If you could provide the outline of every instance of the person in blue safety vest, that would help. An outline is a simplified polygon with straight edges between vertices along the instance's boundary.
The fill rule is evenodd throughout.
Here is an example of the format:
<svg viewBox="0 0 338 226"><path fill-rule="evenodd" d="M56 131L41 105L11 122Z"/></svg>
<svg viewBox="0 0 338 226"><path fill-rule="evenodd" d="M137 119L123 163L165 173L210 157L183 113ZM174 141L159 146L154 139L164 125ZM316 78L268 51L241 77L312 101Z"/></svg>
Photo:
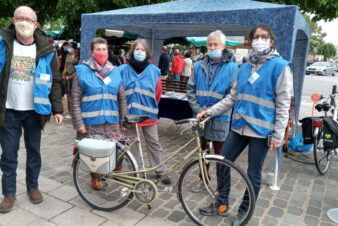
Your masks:
<svg viewBox="0 0 338 226"><path fill-rule="evenodd" d="M76 138L78 140L96 135L106 135L110 136L113 133L120 133L124 128L122 123L127 112L126 98L119 68L112 65L108 60L108 44L106 40L100 37L92 39L90 45L91 57L75 67L76 70L73 82L72 93L72 109L73 126L77 131ZM91 172L91 184L94 189L99 190L103 187L99 179L100 175Z"/></svg>
<svg viewBox="0 0 338 226"><path fill-rule="evenodd" d="M239 66L231 60L233 55L230 51L225 51L225 41L226 37L222 31L216 30L208 35L207 40L207 44L208 52L206 57L201 61L196 62L194 66L194 72L190 77L187 84L187 95L190 106L195 115L210 107L222 99L229 93L236 73ZM212 141L215 154L220 154L223 143L229 132L231 108L228 111L214 118L207 123L204 129L199 131L202 151L207 148L207 141ZM205 184L202 182L191 188L192 192L199 192L205 189Z"/></svg>
<svg viewBox="0 0 338 226"><path fill-rule="evenodd" d="M145 39L138 39L131 45L129 64L125 64L120 66L123 83L126 91L128 110L129 114L142 115L149 115L150 119L138 124L142 129L143 134L145 141L151 167L158 165L164 160L164 151L159 141L158 130L157 123L158 125L158 104L160 100L162 92L162 85L160 77L161 73L159 68L150 62L151 58L152 58L151 51L149 44ZM167 171L167 165L163 165L156 170L156 177L159 178ZM139 155L136 147L134 147L133 152L137 159L139 165L142 167L143 162ZM161 180L163 184L170 184L171 182L170 178L166 177ZM127 132L131 135L137 134L135 128L130 128Z"/></svg>
<svg viewBox="0 0 338 226"><path fill-rule="evenodd" d="M222 114L233 107L231 130L225 141L221 151L221 155L234 162L248 144L248 168L247 173L255 192L255 197L257 200L262 180L262 167L268 151L276 148L280 146L284 137L285 129L287 125L293 85L293 79L290 62L283 59L278 53L275 47L276 38L270 26L264 25L259 25L250 32L249 37L253 50L249 52L249 62L244 63L239 70L236 80L232 86L230 94L207 110L202 112L197 115L197 119L201 120L207 115L216 116ZM212 215L216 214L224 216L229 208L229 188L230 174L228 169L220 170L223 175L217 175L219 195L217 203L211 203L199 209L200 213L206 215ZM237 216L233 223L238 226L246 213L248 204L248 196L245 194L239 208Z"/></svg>
<svg viewBox="0 0 338 226"><path fill-rule="evenodd" d="M0 140L2 152L0 164L2 172L2 191L4 198L0 204L0 213L11 212L15 200L16 188L16 171L18 162L17 160L20 141L23 129L27 155L26 166L26 183L27 193L31 202L37 204L42 202L43 198L42 194L39 190L38 179L41 167L41 156L40 152L41 136L41 132L50 116L53 112L57 124L62 123L63 118L62 114L63 110L61 100L60 73L58 67L58 61L52 45L48 41L47 35L42 30L38 29L37 15L31 7L21 6L14 11L12 22L8 29L0 29Z"/></svg>

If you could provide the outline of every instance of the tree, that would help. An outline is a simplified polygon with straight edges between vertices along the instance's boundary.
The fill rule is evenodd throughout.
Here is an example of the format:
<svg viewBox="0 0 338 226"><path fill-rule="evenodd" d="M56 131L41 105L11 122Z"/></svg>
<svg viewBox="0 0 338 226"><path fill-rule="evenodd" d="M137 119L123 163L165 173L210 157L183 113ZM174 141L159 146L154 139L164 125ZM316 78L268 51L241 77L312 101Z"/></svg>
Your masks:
<svg viewBox="0 0 338 226"><path fill-rule="evenodd" d="M323 45L323 49L322 54L323 54L325 59L328 60L330 58L331 58L336 55L336 50L335 46L331 43L326 43Z"/></svg>
<svg viewBox="0 0 338 226"><path fill-rule="evenodd" d="M314 14L314 16L313 20L316 21L322 20L326 21L330 21L338 17L338 1L336 0L259 0L261 1L275 3L290 5L295 5L299 6L300 10L304 13Z"/></svg>

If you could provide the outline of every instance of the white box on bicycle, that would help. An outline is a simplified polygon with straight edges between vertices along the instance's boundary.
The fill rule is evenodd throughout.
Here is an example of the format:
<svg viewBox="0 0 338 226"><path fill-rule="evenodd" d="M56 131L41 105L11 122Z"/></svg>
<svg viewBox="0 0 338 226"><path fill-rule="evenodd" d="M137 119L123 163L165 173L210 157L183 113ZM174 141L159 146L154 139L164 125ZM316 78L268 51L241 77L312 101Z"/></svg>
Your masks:
<svg viewBox="0 0 338 226"><path fill-rule="evenodd" d="M83 171L96 173L101 174L107 174L111 172L115 169L116 163L116 142L104 140L93 139L87 138L83 138L77 145L79 153L80 159L80 167Z"/></svg>

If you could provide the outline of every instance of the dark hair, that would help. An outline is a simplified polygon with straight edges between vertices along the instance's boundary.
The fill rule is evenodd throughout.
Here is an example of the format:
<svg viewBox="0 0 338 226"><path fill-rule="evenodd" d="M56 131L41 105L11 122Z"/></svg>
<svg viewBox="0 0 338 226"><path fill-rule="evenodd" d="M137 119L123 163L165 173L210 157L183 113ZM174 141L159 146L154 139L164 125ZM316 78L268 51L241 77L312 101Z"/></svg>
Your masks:
<svg viewBox="0 0 338 226"><path fill-rule="evenodd" d="M139 39L139 38L134 41L134 42L131 46L131 48L129 52L129 55L132 56L135 49L138 43L141 43L145 50L146 54L146 55L149 61L152 57L152 55L151 51L150 46L146 39Z"/></svg>
<svg viewBox="0 0 338 226"><path fill-rule="evenodd" d="M257 26L251 30L249 35L249 39L251 42L254 38L254 35L257 29L259 29L259 28L263 30L268 32L270 37L270 39L274 41L273 44L273 46L276 42L276 38L271 27L267 25L262 25L264 24Z"/></svg>
<svg viewBox="0 0 338 226"><path fill-rule="evenodd" d="M186 58L190 58L192 54L191 51L187 51L184 56Z"/></svg>
<svg viewBox="0 0 338 226"><path fill-rule="evenodd" d="M106 40L107 39L105 39L101 37L97 37L93 39L90 43L90 50L92 53L94 49L94 45L97 44L106 44L108 50L108 44Z"/></svg>

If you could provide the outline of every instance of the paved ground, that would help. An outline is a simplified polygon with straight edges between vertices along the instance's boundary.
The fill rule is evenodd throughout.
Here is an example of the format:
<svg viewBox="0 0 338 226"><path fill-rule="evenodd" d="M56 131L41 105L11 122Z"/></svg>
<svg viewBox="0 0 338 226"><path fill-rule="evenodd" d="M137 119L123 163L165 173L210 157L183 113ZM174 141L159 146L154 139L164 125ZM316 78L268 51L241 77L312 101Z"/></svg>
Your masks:
<svg viewBox="0 0 338 226"><path fill-rule="evenodd" d="M101 225L135 225L139 226L146 225L192 225L191 221L187 217L177 199L175 189L171 192L160 192L159 199L155 201L151 210L133 200L130 204L122 209L112 212L105 212L94 210L86 204L77 194L72 181L72 172L71 163L75 132L72 128L71 120L67 120L62 126L56 126L51 123L47 124L43 137L42 151L43 165L40 180L40 189L44 192L45 201L39 205L34 205L29 202L25 189L25 152L24 145L21 146L19 157L17 201L15 203L15 207L11 213L0 215L0 226L19 225L88 225L92 226ZM326 215L328 209L338 207L338 162L335 161L329 173L324 176L319 176L314 165L300 163L283 157L279 179L279 184L281 188L279 191L273 191L267 186L263 184L254 215L249 225L328 225L334 225ZM161 119L159 125L161 143L168 153L186 142L186 136L180 136L178 130L171 126L171 120ZM274 163L274 153L270 152L265 165L265 173ZM244 153L237 163L246 169L246 156ZM303 105L307 108L300 113L305 115L311 105L304 99ZM174 182L176 177L173 176Z"/></svg>

